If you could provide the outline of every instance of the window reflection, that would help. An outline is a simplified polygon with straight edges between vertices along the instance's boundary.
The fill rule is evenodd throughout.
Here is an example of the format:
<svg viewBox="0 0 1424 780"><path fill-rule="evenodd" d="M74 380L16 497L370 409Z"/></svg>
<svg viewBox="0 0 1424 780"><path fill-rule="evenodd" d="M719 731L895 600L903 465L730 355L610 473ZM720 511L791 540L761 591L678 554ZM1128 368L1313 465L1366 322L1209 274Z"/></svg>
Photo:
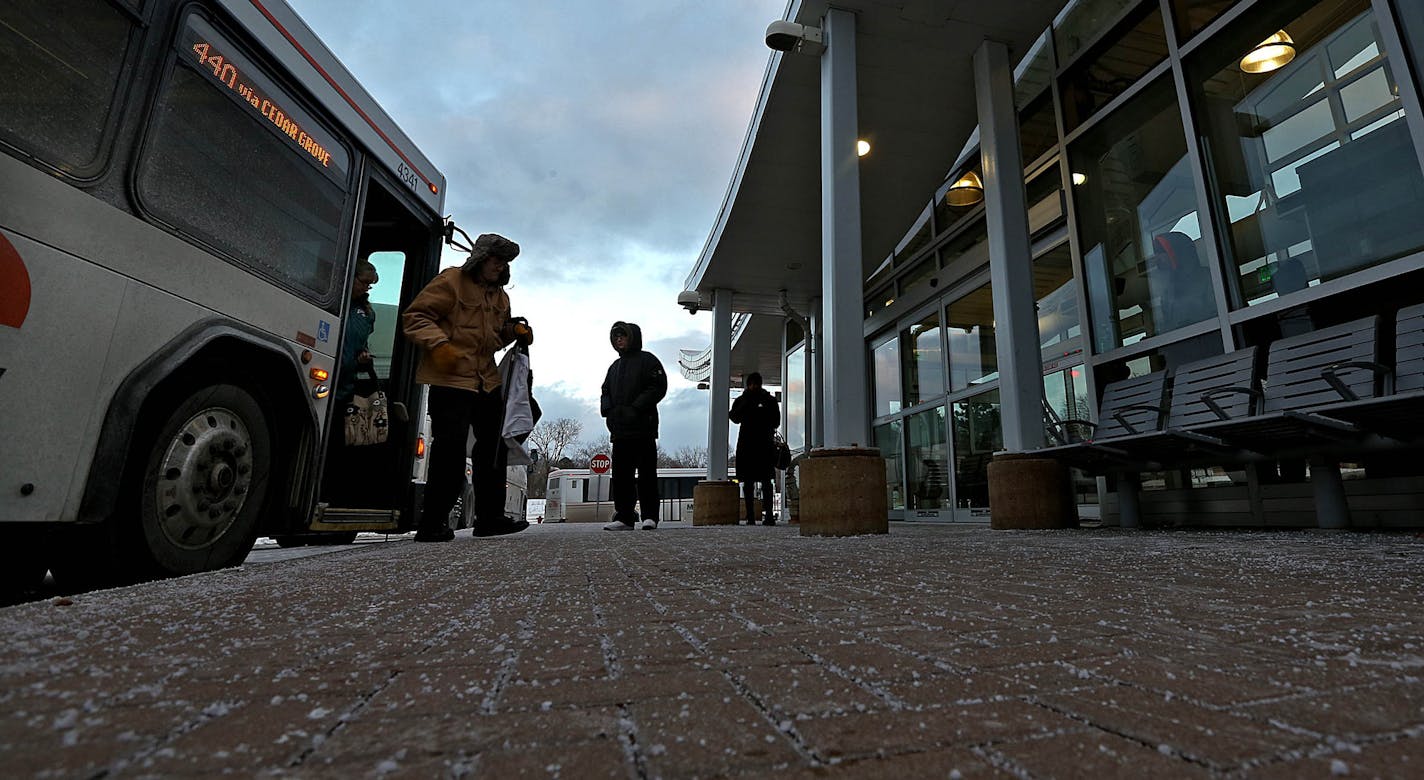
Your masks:
<svg viewBox="0 0 1424 780"><path fill-rule="evenodd" d="M906 450L907 508L912 509L937 509L951 507L948 478L948 446L944 405L905 417L907 444Z"/></svg>
<svg viewBox="0 0 1424 780"><path fill-rule="evenodd" d="M1034 286L1041 348L1046 348L1070 339L1078 337L1081 333L1077 294L1074 289L1070 247L1066 244L1062 244L1034 260Z"/></svg>
<svg viewBox="0 0 1424 780"><path fill-rule="evenodd" d="M905 506L905 493L902 472L903 463L902 438L902 421L896 420L883 425L876 426L874 430L875 442L885 463L888 506L890 510L903 510Z"/></svg>
<svg viewBox="0 0 1424 780"><path fill-rule="evenodd" d="M1216 192L1231 223L1228 235L1237 290L1247 306L1263 302L1424 247L1424 226L1417 217L1424 208L1424 181L1406 125L1393 67L1380 45L1378 25L1368 0L1330 0L1322 3L1271 4L1222 32L1187 63ZM1237 66L1241 52L1279 28L1294 38L1297 54L1287 66L1269 73L1247 74Z"/></svg>
<svg viewBox="0 0 1424 780"><path fill-rule="evenodd" d="M1164 77L1071 145L1070 164L1080 183L1074 187L1095 348L1099 353L1203 320L1216 314L1215 302L1198 220L1198 210L1175 93L1170 81Z"/></svg>
<svg viewBox="0 0 1424 780"><path fill-rule="evenodd" d="M788 354L787 358L786 407L786 420L783 429L788 448L794 451L806 449L806 355L804 342Z"/></svg>
<svg viewBox="0 0 1424 780"><path fill-rule="evenodd" d="M872 358L875 382L874 390L875 416L879 417L897 412L902 408L899 377L900 365L898 340L893 336L873 348Z"/></svg>
<svg viewBox="0 0 1424 780"><path fill-rule="evenodd" d="M1002 448L1002 432L998 389L953 404L953 428L955 455L956 502L959 508L988 507L988 486L987 469L994 452Z"/></svg>
<svg viewBox="0 0 1424 780"><path fill-rule="evenodd" d="M947 311L946 328L949 353L950 383L951 390L963 390L972 385L998 378L997 367L992 296L990 285L985 285L950 304Z"/></svg>
<svg viewBox="0 0 1424 780"><path fill-rule="evenodd" d="M933 312L901 333L902 351L905 360L904 371L904 398L906 406L913 406L943 395L945 391L941 334L938 312Z"/></svg>
<svg viewBox="0 0 1424 780"><path fill-rule="evenodd" d="M1160 8L1153 2L1132 13L1140 17L1134 26L1108 45L1088 54L1081 60L1070 65L1061 82L1065 131L1080 126L1169 55ZM1086 31L1095 36L1101 32L1100 27Z"/></svg>

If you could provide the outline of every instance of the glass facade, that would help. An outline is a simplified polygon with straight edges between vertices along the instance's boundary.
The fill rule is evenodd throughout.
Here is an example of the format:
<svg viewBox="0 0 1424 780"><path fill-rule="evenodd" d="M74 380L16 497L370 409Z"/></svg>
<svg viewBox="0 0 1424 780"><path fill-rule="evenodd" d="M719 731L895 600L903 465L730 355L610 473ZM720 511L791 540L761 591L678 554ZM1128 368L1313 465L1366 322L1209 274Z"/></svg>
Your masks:
<svg viewBox="0 0 1424 780"><path fill-rule="evenodd" d="M907 494L907 508L911 510L935 510L952 506L948 474L948 445L944 406L938 406L927 410L907 416L904 421L906 446L905 451Z"/></svg>
<svg viewBox="0 0 1424 780"><path fill-rule="evenodd" d="M1201 238L1199 214L1178 103L1171 79L1163 76L1117 112L1098 123L1068 149L1074 178L1079 232L1095 346L1100 353L1207 319L1217 313L1210 272Z"/></svg>
<svg viewBox="0 0 1424 780"><path fill-rule="evenodd" d="M905 485L902 475L904 460L902 446L902 423L899 419L889 423L875 427L874 440L885 462L888 507L892 512L905 509Z"/></svg>
<svg viewBox="0 0 1424 780"><path fill-rule="evenodd" d="M874 375L874 416L879 417L898 412L902 407L899 376L900 372L900 353L898 341L892 337L872 348L872 368Z"/></svg>
<svg viewBox="0 0 1424 780"><path fill-rule="evenodd" d="M794 451L806 450L807 415L806 352L804 343L791 350L787 357L786 381L784 391L786 395L786 419L783 429L788 448Z"/></svg>
<svg viewBox="0 0 1424 780"><path fill-rule="evenodd" d="M905 358L904 399L906 407L915 406L943 395L945 391L943 360L942 335L938 311L935 311L901 332L902 354Z"/></svg>
<svg viewBox="0 0 1424 780"><path fill-rule="evenodd" d="M1386 0L1079 0L1061 14L1050 46L1036 51L1016 89L1034 264L1034 288L1043 370L1045 431L1058 419L1070 440L1090 433L1099 394L1111 383L1374 313L1388 320L1398 308L1424 299L1424 178L1414 140L1424 136L1424 118L1412 114L1424 52L1424 3ZM930 232L919 212L869 295L875 440L886 456L890 506L906 518L983 519L988 501L987 465L1003 444L993 304L987 277L989 246L982 203L950 203L949 186L971 172L985 185L983 162L972 154L958 162L930 198ZM1231 464L1142 475L1147 490L1241 490L1248 476ZM1300 460L1258 467L1257 486L1298 483L1307 472ZM1292 57L1253 66L1252 51L1277 33L1289 37ZM1098 480L1074 472L1080 508L1095 504ZM1347 480L1373 473L1365 464L1345 469ZM902 314L884 317L891 301Z"/></svg>
<svg viewBox="0 0 1424 780"><path fill-rule="evenodd" d="M1301 10L1303 3L1271 3L1265 12L1246 15L1195 53L1186 63L1219 213L1225 213L1233 290L1240 304L1254 306L1424 247L1424 179L1418 166L1395 164L1415 157L1397 82L1396 65L1384 54L1377 21L1368 0L1330 0ZM1241 66L1241 52L1281 29L1294 39L1296 56L1282 68L1264 73L1247 73Z"/></svg>
<svg viewBox="0 0 1424 780"><path fill-rule="evenodd" d="M999 390L993 390L953 404L954 461L956 500L959 509L988 508L988 465L994 453L1002 448L1002 435Z"/></svg>
<svg viewBox="0 0 1424 780"><path fill-rule="evenodd" d="M958 391L998 377L994 327L994 314L990 287L986 285L949 304L946 319L951 390Z"/></svg>

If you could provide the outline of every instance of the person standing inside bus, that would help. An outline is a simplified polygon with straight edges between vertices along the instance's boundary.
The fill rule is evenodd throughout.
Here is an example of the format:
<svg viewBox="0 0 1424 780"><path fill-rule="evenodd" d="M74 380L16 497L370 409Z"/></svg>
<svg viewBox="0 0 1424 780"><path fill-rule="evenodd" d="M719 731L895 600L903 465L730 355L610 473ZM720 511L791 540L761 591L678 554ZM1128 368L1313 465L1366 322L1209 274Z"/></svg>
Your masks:
<svg viewBox="0 0 1424 780"><path fill-rule="evenodd" d="M356 271L353 283L351 311L345 325L345 332L342 344L342 357L335 394L335 402L340 406L346 404L354 397L359 371L370 368L374 363L369 348L369 339L374 330L376 318L374 309L370 301L370 288L379 282L379 276L374 265L366 260L359 260L356 264Z"/></svg>
<svg viewBox="0 0 1424 780"><path fill-rule="evenodd" d="M764 389L761 375L755 371L746 376L744 392L733 402L729 415L730 420L740 426L736 450L736 477L743 484L746 523L753 526L756 521L755 498L755 485L761 483L764 511L763 525L775 525L773 506L773 481L775 462L775 450L774 434L780 423L779 403Z"/></svg>
<svg viewBox="0 0 1424 780"><path fill-rule="evenodd" d="M506 495L505 452L500 448L504 403L494 355L513 342L532 343L532 330L510 318L510 300L503 287L510 281L509 263L520 253L518 244L498 234L479 235L464 266L443 270L416 296L402 316L404 335L424 350L415 379L428 386L432 442L421 521L415 539L419 542L444 542L454 538L447 519L464 485L465 445L471 429L476 441L469 453L475 499L475 536L493 536L520 532L528 527L527 521L510 519L504 513Z"/></svg>
<svg viewBox="0 0 1424 780"><path fill-rule="evenodd" d="M615 516L603 529L613 531L634 529L638 516L634 509L635 499L641 511L643 530L657 529L660 507L657 474L658 403L666 396L667 380L663 365L652 353L644 351L641 330L635 323L615 322L610 331L610 342L619 356L608 369L602 388L600 409L609 430L612 444L612 488Z"/></svg>

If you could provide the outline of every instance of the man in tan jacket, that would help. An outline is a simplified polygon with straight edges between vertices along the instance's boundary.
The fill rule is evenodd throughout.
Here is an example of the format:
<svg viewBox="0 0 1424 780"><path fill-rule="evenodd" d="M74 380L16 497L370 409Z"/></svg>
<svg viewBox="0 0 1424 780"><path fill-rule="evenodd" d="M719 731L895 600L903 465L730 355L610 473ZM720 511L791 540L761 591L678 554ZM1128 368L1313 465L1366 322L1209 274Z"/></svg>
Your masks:
<svg viewBox="0 0 1424 780"><path fill-rule="evenodd" d="M424 350L415 379L430 386L429 401L432 440L422 516L415 539L419 542L444 542L454 538L447 519L463 487L465 448L469 432L474 431L475 442L470 452L475 498L475 536L492 536L520 532L529 526L526 520L515 521L503 514L506 487L504 451L500 447L504 403L494 355L517 339L527 344L532 342L532 331L511 317L509 298L504 289L510 278L509 264L519 253L519 245L497 234L481 234L475 241L469 259L462 267L443 270L416 296L402 316L404 335Z"/></svg>

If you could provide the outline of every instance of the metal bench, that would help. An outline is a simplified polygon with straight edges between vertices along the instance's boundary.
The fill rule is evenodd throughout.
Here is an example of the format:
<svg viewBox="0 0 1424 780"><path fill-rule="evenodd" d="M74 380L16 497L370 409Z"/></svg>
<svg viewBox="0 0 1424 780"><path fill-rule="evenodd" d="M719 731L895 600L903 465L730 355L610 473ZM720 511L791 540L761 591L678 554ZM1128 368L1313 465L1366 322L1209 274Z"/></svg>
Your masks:
<svg viewBox="0 0 1424 780"><path fill-rule="evenodd" d="M1350 424L1375 436L1396 442L1424 445L1424 304L1400 309L1395 319L1393 367L1386 373L1386 389L1392 391L1375 398L1349 399L1315 410L1316 414ZM1329 373L1337 378L1352 371L1373 372L1377 369L1347 365L1332 367Z"/></svg>

